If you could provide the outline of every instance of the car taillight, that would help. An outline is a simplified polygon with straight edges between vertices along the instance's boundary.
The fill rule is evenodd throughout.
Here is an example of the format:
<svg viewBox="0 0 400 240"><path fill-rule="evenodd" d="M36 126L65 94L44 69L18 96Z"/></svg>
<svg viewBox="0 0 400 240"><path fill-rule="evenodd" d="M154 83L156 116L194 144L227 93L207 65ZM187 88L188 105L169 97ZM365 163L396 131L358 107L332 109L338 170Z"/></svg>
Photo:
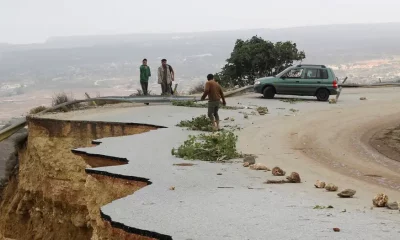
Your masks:
<svg viewBox="0 0 400 240"><path fill-rule="evenodd" d="M336 80L334 80L333 83L333 88L336 88L334 89L338 88L338 85Z"/></svg>

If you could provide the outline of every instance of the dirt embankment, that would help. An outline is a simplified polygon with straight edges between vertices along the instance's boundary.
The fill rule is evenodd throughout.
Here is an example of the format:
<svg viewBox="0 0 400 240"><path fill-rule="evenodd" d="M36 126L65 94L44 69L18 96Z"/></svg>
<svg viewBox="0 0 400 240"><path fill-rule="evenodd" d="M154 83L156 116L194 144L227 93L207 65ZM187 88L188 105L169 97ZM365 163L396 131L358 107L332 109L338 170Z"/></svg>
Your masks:
<svg viewBox="0 0 400 240"><path fill-rule="evenodd" d="M378 152L384 155L389 158L400 162L400 125L395 125L394 127L386 128L375 133L372 137L369 142Z"/></svg>
<svg viewBox="0 0 400 240"><path fill-rule="evenodd" d="M139 239L137 235L130 234L120 229L114 228L100 216L100 207L116 199L122 198L147 185L150 182L122 179L117 176L106 176L85 172L86 167L112 166L113 160L101 157L81 156L72 152L75 148L92 146L92 140L107 137L138 134L156 129L158 127L132 124L76 121L67 121L33 118L28 119L29 134L26 147L19 151L19 173L9 179L8 183L3 192L3 200L0 206L0 237L15 239L95 239L118 239L122 236L126 239ZM116 160L115 165L124 164Z"/></svg>

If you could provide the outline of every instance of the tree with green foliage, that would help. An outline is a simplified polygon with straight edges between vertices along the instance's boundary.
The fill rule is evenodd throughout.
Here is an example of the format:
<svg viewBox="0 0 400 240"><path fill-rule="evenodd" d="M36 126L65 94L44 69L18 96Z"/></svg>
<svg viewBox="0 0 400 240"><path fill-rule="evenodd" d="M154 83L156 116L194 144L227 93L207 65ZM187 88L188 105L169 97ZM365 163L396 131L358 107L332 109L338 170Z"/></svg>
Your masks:
<svg viewBox="0 0 400 240"><path fill-rule="evenodd" d="M270 76L278 73L290 66L292 66L294 61L300 61L304 59L305 55L304 51L299 51L296 44L290 41L273 43L265 40L257 36L253 36L251 39L244 41L239 38L236 42L233 51L225 66L223 67L221 72L216 74L216 79L222 86L244 86L254 84L254 80L261 77Z"/></svg>

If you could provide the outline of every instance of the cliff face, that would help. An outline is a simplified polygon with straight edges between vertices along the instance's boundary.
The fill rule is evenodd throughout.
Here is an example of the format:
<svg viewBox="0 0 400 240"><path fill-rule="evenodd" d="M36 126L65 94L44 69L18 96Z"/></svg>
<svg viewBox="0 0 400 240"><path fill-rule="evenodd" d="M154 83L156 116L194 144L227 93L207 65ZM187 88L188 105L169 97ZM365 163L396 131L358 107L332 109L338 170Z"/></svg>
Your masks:
<svg viewBox="0 0 400 240"><path fill-rule="evenodd" d="M3 192L3 197L0 207L0 234L7 238L18 239L55 239L59 240L80 239L118 239L122 236L126 239L147 239L142 237L130 234L120 229L115 229L100 216L100 207L114 200L124 197L149 184L149 182L129 180L114 176L105 176L93 173L87 174L84 170L89 167L94 167L126 164L128 161L116 161L100 156L94 157L75 154L70 150L77 148L92 146L92 140L109 137L138 134L157 129L157 127L136 124L72 121L68 121L34 118L28 118L28 125L29 133L26 147L19 151L19 173L9 179L8 183Z"/></svg>

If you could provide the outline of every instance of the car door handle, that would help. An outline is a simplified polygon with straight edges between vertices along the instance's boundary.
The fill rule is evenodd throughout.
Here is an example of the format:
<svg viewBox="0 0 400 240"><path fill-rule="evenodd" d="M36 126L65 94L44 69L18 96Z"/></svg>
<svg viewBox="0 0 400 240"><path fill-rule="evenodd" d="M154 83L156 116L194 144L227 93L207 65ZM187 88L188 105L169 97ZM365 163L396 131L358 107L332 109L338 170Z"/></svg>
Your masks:
<svg viewBox="0 0 400 240"><path fill-rule="evenodd" d="M296 81L296 83L299 83L299 81Z"/></svg>
<svg viewBox="0 0 400 240"><path fill-rule="evenodd" d="M321 83L321 81L317 81L317 83Z"/></svg>

